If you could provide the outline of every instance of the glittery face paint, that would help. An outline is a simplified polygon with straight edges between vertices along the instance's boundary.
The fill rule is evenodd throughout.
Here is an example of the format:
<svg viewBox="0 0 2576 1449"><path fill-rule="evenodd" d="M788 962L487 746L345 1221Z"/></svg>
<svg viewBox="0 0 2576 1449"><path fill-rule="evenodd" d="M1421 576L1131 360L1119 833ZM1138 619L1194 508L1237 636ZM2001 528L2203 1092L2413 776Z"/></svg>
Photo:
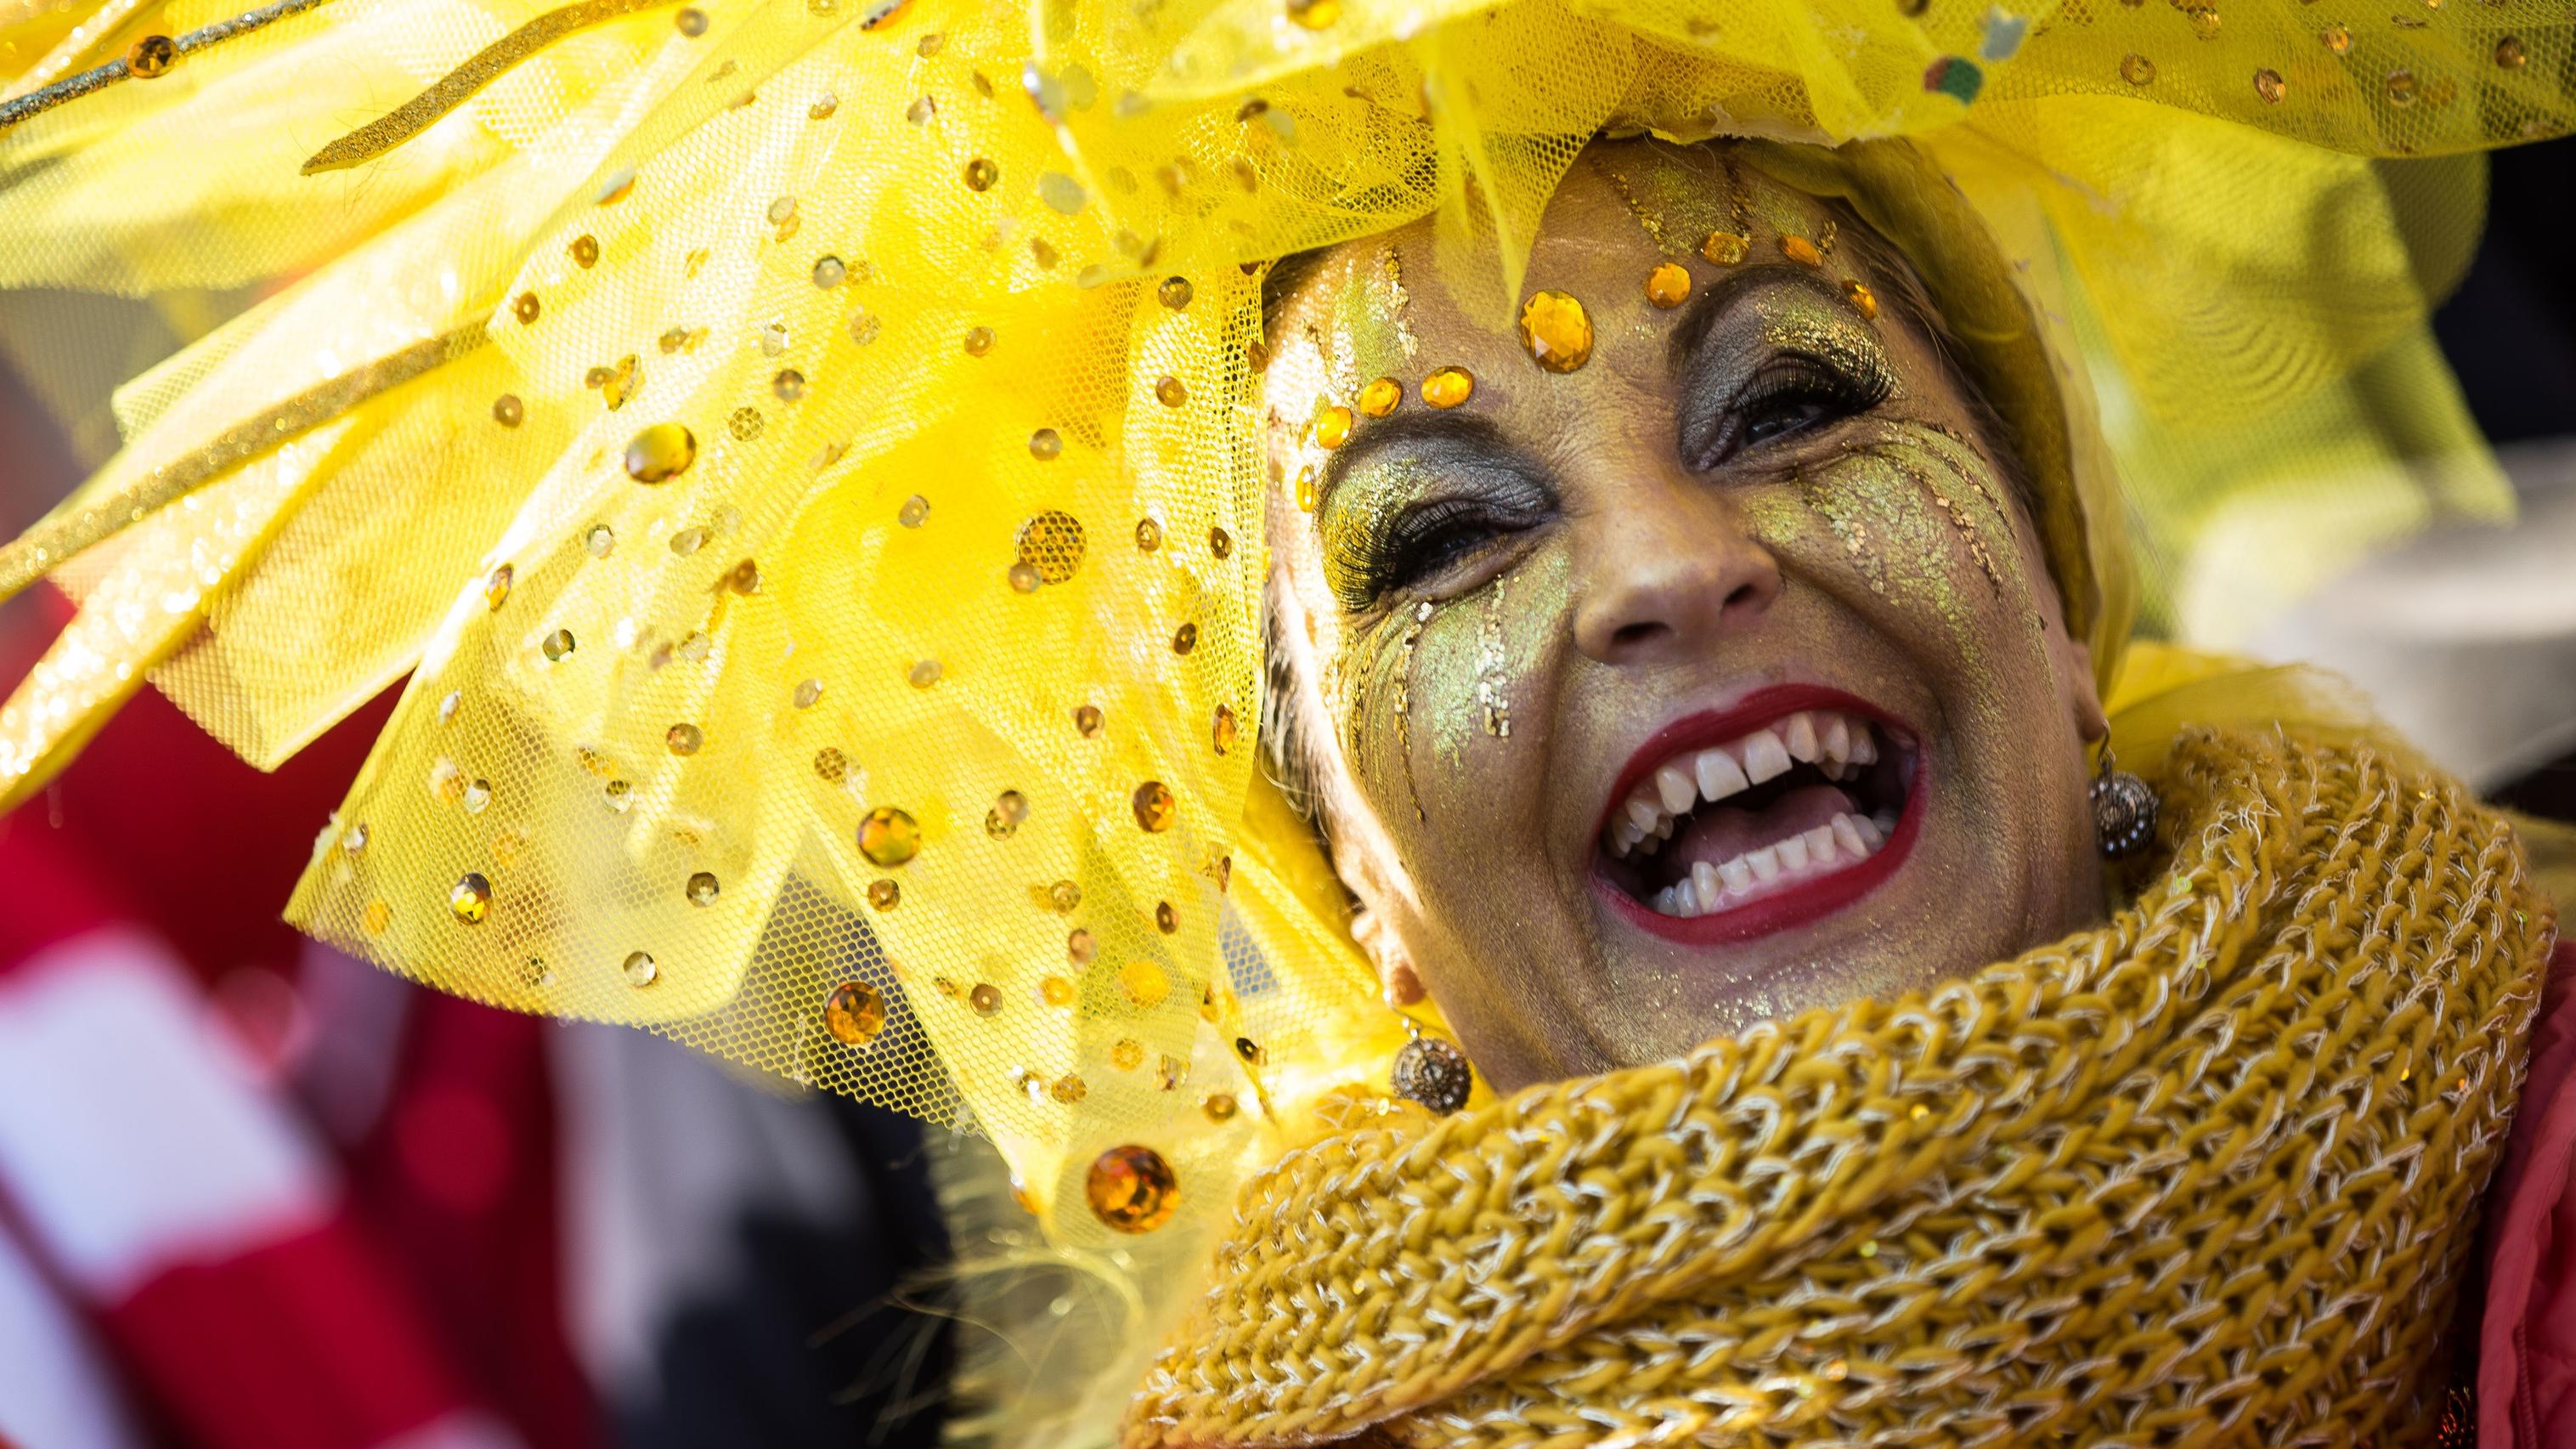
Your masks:
<svg viewBox="0 0 2576 1449"><path fill-rule="evenodd" d="M1909 309L1920 292L1859 223L1712 149L1599 144L1550 204L1525 285L1578 297L1598 322L1597 355L1581 370L1550 374L1436 273L1428 225L1330 252L1285 309L1263 397L1273 461L1288 480L1312 463L1311 514L1283 494L1273 507L1275 568L1312 635L1334 751L1325 796L1342 819L1343 871L1498 1088L1658 1058L1806 1007L1923 987L2084 923L2099 907L2084 798L2090 674L2064 634L2032 529L1957 380ZM1652 908L1660 868L1607 853L1626 781L1654 780L1651 742L1776 699L1857 701L1842 724L1883 742L1886 770L1693 803L1673 819L1672 849L1755 835L1803 809L1880 808L1909 821L1906 848L1847 900L1774 909L1743 937L1697 938ZM1380 375L1404 385L1406 405L1360 416L1329 457L1299 435L1302 422ZM1473 398L1450 410L1410 402L1424 375L1444 365L1474 372ZM1688 302L1659 308L1638 280L1676 256L1693 274ZM1699 256L1700 230L1741 230L1757 244L1724 265ZM1789 234L1814 245L1812 266L1782 255ZM1789 731L1785 712L1745 726Z"/></svg>

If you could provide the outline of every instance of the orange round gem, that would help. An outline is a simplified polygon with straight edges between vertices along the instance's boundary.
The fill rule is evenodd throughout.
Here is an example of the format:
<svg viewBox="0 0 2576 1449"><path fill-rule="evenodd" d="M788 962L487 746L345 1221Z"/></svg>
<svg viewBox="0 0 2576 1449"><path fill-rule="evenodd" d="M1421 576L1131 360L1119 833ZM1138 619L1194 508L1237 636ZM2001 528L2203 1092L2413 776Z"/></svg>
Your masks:
<svg viewBox="0 0 2576 1449"><path fill-rule="evenodd" d="M1441 409L1453 408L1467 402L1473 393L1476 384L1472 373L1463 367L1451 366L1437 369L1426 377L1421 386L1421 397L1428 406Z"/></svg>
<svg viewBox="0 0 2576 1449"><path fill-rule="evenodd" d="M1811 267L1819 267L1822 263L1822 253L1813 241L1805 237L1792 234L1784 234L1779 241L1780 250L1786 259L1796 264Z"/></svg>
<svg viewBox="0 0 2576 1449"><path fill-rule="evenodd" d="M837 985L827 998L824 1009L826 1029L834 1039L847 1045L866 1046L883 1031L886 1019L885 998L876 987L863 981L849 980Z"/></svg>
<svg viewBox="0 0 2576 1449"><path fill-rule="evenodd" d="M1559 291L1539 291L1524 304L1519 319L1520 340L1535 362L1546 371L1563 375L1579 369L1589 360L1593 346L1593 329L1583 304L1570 294Z"/></svg>
<svg viewBox="0 0 2576 1449"><path fill-rule="evenodd" d="M1353 424L1353 415L1349 409L1336 404L1328 404L1318 410L1313 421L1313 436L1316 443L1327 450L1338 449L1347 441Z"/></svg>
<svg viewBox="0 0 2576 1449"><path fill-rule="evenodd" d="M1731 266L1742 264L1749 252L1750 239L1745 234L1723 231L1712 231L1699 248L1702 257L1716 265Z"/></svg>
<svg viewBox="0 0 2576 1449"><path fill-rule="evenodd" d="M1846 279L1843 284L1843 290L1846 297L1865 319L1875 319L1879 311L1879 305L1872 290L1857 279Z"/></svg>
<svg viewBox="0 0 2576 1449"><path fill-rule="evenodd" d="M1049 975L1041 979L1039 990L1042 1001L1048 1006L1063 1007L1071 1005L1075 998L1075 992L1071 983L1061 976Z"/></svg>
<svg viewBox="0 0 2576 1449"><path fill-rule="evenodd" d="M1169 1163L1153 1148L1133 1144L1114 1147L1101 1154L1093 1163L1086 1178L1086 1198L1096 1217L1114 1231L1130 1234L1151 1232L1168 1222L1180 1204L1177 1177Z"/></svg>
<svg viewBox="0 0 2576 1449"><path fill-rule="evenodd" d="M175 42L167 35L154 34L142 37L128 49L125 58L130 74L140 79L150 79L165 75L177 57Z"/></svg>
<svg viewBox="0 0 2576 1449"><path fill-rule="evenodd" d="M680 475L693 465L696 441L689 429L677 423L664 423L647 427L632 438L626 446L623 459L625 470L633 480L646 484L660 484Z"/></svg>
<svg viewBox="0 0 2576 1449"><path fill-rule="evenodd" d="M1683 265L1668 261L1653 268L1648 275L1645 286L1646 295L1651 304L1660 309L1672 309L1687 301L1692 289L1691 275Z"/></svg>
<svg viewBox="0 0 2576 1449"><path fill-rule="evenodd" d="M1216 708L1212 728L1212 746L1218 755L1228 754L1238 739L1239 728L1236 718L1230 707L1221 704Z"/></svg>
<svg viewBox="0 0 2576 1449"><path fill-rule="evenodd" d="M1360 412L1372 418L1387 416L1400 405L1403 393L1401 385L1392 378L1381 377L1367 384L1360 392L1357 403Z"/></svg>

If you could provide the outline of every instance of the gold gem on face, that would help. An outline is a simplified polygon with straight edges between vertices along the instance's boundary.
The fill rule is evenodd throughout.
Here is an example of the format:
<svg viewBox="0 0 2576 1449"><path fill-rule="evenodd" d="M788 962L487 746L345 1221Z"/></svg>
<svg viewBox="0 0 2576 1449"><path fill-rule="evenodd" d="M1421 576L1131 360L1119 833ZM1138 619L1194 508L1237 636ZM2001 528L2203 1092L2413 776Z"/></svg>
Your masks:
<svg viewBox="0 0 2576 1449"><path fill-rule="evenodd" d="M1872 290L1857 279L1846 279L1843 284L1843 290L1846 297L1865 319L1875 319L1879 311L1879 305Z"/></svg>
<svg viewBox="0 0 2576 1449"><path fill-rule="evenodd" d="M1519 336L1526 351L1542 369L1562 375L1580 369L1591 357L1594 334L1588 313L1579 299L1560 291L1539 291L1524 304L1519 317Z"/></svg>
<svg viewBox="0 0 2576 1449"><path fill-rule="evenodd" d="M1361 391L1357 401L1359 411L1372 419L1388 416L1400 405L1403 394L1402 386L1392 378L1382 377L1367 384Z"/></svg>
<svg viewBox="0 0 2576 1449"><path fill-rule="evenodd" d="M1454 408L1468 401L1475 390L1475 378L1467 368L1447 365L1426 376L1421 386L1421 397L1428 406L1440 409Z"/></svg>
<svg viewBox="0 0 2576 1449"><path fill-rule="evenodd" d="M1668 261L1653 268L1646 279L1645 292L1650 303L1658 309L1669 310L1679 306L1689 299L1692 288L1690 273L1683 265Z"/></svg>
<svg viewBox="0 0 2576 1449"><path fill-rule="evenodd" d="M1743 263L1749 251L1750 239L1745 234L1723 231L1712 231L1699 248L1703 258L1717 265L1734 266Z"/></svg>
<svg viewBox="0 0 2576 1449"><path fill-rule="evenodd" d="M1353 425L1353 415L1349 409L1336 404L1327 404L1318 409L1313 424L1313 438L1317 445L1327 450L1338 449L1347 441Z"/></svg>
<svg viewBox="0 0 2576 1449"><path fill-rule="evenodd" d="M1779 241L1779 247L1784 258L1796 264L1812 268L1822 266L1823 253L1814 242L1805 237L1792 234L1783 234Z"/></svg>

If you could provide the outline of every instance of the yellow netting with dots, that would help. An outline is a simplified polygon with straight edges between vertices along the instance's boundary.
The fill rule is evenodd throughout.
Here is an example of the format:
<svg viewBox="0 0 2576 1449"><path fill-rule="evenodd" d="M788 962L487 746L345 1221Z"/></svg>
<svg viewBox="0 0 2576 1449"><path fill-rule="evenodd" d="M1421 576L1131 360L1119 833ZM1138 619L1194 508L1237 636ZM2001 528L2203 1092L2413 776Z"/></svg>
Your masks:
<svg viewBox="0 0 2576 1449"><path fill-rule="evenodd" d="M992 1134L1064 1240L1178 1254L1235 1176L1344 1083L1378 1088L1400 1032L1349 942L1330 873L1254 769L1264 478L1254 456L1260 261L1437 213L1441 265L1509 316L1525 245L1563 168L1604 129L1826 142L1904 136L1981 221L2067 363L2070 400L2098 393L2152 545L2180 551L2229 519L2296 517L2301 545L2259 571L2277 583L2437 507L2490 509L2499 494L2420 329L2477 223L2474 163L2431 159L2570 129L2570 20L2544 0L2379 13L2070 0L2018 17L1976 0L1465 4L1170 0L1156 5L720 0L605 19L530 55L421 133L357 168L299 175L305 159L545 13L529 0L333 0L0 132L0 284L147 293L293 280L120 397L128 444L69 507L98 510L193 467L214 480L78 561L82 617L0 718L0 767L22 795L146 676L250 759L272 763L406 670L406 696L289 908L315 935L441 988L521 1009L630 1022L783 1075ZM210 0L152 9L0 10L0 69L19 91L148 27L175 33L226 13ZM1181 1181L1182 1217L1149 1240L1078 1208L1096 1157L1120 1143L1154 1146ZM2107 661L2130 597L2106 469L2082 458ZM2318 458L2375 488L2362 518L2319 508Z"/></svg>

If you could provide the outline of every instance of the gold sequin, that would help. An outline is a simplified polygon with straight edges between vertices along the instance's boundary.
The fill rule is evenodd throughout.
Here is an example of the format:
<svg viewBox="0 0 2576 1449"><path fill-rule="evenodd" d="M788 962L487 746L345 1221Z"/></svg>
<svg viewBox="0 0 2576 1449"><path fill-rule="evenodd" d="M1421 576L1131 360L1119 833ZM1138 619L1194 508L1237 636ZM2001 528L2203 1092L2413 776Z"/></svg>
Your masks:
<svg viewBox="0 0 2576 1449"><path fill-rule="evenodd" d="M505 563L494 569L487 577L484 588L484 598L489 610L497 612L506 602L513 588L514 572L512 565Z"/></svg>
<svg viewBox="0 0 2576 1449"><path fill-rule="evenodd" d="M2268 68L2257 70L2253 78L2253 84L2258 95L2268 104L2279 104L2285 93L2285 83L2278 72Z"/></svg>
<svg viewBox="0 0 2576 1449"><path fill-rule="evenodd" d="M988 983L977 983L968 993L967 999L970 1006L978 1015L989 1018L998 1014L1003 1004L1002 994L998 988Z"/></svg>
<svg viewBox="0 0 2576 1449"><path fill-rule="evenodd" d="M1095 737L1103 725L1103 711L1095 705L1085 704L1076 707L1073 713L1073 719L1078 733L1085 738Z"/></svg>
<svg viewBox="0 0 2576 1449"><path fill-rule="evenodd" d="M1086 965L1094 959L1097 947L1095 939L1088 930L1077 927L1068 933L1066 947L1068 960L1075 965Z"/></svg>
<svg viewBox="0 0 2576 1449"><path fill-rule="evenodd" d="M694 463L695 439L689 429L677 423L661 423L643 429L627 443L623 456L623 464L628 476L639 483L660 484L685 472Z"/></svg>
<svg viewBox="0 0 2576 1449"><path fill-rule="evenodd" d="M2335 25L2326 28L2319 33L2320 42L2330 51L2339 54L2348 53L2353 42L2352 34L2346 26Z"/></svg>
<svg viewBox="0 0 2576 1449"><path fill-rule="evenodd" d="M2132 53L2124 56L2119 65L2119 73L2124 81L2133 86L2145 86L2153 82L2157 72L2154 63L2147 57L2141 54Z"/></svg>
<svg viewBox="0 0 2576 1449"><path fill-rule="evenodd" d="M141 37L129 47L124 57L129 73L140 79L157 78L167 73L177 56L177 46L168 35L153 34Z"/></svg>
<svg viewBox="0 0 2576 1449"><path fill-rule="evenodd" d="M2390 73L2386 78L2385 87L2388 98L2391 102L2400 105L2411 105L2418 96L2420 89L2418 81L2411 71L2401 69Z"/></svg>
<svg viewBox="0 0 2576 1449"><path fill-rule="evenodd" d="M1049 509L1034 516L1021 526L1016 542L1019 561L1028 564L1044 583L1061 585L1076 576L1085 554L1085 532L1079 520L1067 512Z"/></svg>
<svg viewBox="0 0 2576 1449"><path fill-rule="evenodd" d="M2494 47L2493 56L2495 62L2499 67L2509 70L2519 70L2525 65L2527 57L2523 43L2515 36L2509 35L2500 39Z"/></svg>
<svg viewBox="0 0 2576 1449"><path fill-rule="evenodd" d="M1087 1094L1087 1084L1079 1075L1067 1073L1051 1084L1048 1090L1053 1100L1061 1104L1069 1105L1082 1101Z"/></svg>
<svg viewBox="0 0 2576 1449"><path fill-rule="evenodd" d="M967 162L962 178L969 189L979 192L988 191L998 179L998 166L988 158L976 157Z"/></svg>
<svg viewBox="0 0 2576 1449"><path fill-rule="evenodd" d="M907 680L915 689L927 689L936 685L943 676L942 665L935 659L926 658L914 662L907 671Z"/></svg>
<svg viewBox="0 0 2576 1449"><path fill-rule="evenodd" d="M1562 375L1580 369L1591 357L1594 333L1587 311L1579 299L1565 292L1546 290L1534 294L1522 307L1517 328L1523 347L1542 369Z"/></svg>
<svg viewBox="0 0 2576 1449"><path fill-rule="evenodd" d="M1110 1061L1114 1068L1121 1071L1132 1071L1141 1066L1144 1054L1143 1044L1132 1038L1120 1038L1113 1044L1110 1054Z"/></svg>
<svg viewBox="0 0 2576 1449"><path fill-rule="evenodd" d="M704 742L703 732L699 726L686 722L672 724L665 732L666 747L676 756L691 756L699 752Z"/></svg>
<svg viewBox="0 0 2576 1449"><path fill-rule="evenodd" d="M1147 832L1161 832L1169 829L1177 815L1177 800L1172 790L1159 780L1148 780L1135 789L1131 802L1138 825Z"/></svg>
<svg viewBox="0 0 2576 1449"><path fill-rule="evenodd" d="M1061 435L1054 428L1041 428L1032 433L1027 449L1031 456L1040 461L1050 461L1060 456L1062 449Z"/></svg>
<svg viewBox="0 0 2576 1449"><path fill-rule="evenodd" d="M629 984L638 988L648 987L658 979L658 963L647 951L637 950L629 954L622 964L622 972Z"/></svg>
<svg viewBox="0 0 2576 1449"><path fill-rule="evenodd" d="M1223 527L1211 527L1209 538L1210 551L1215 558L1222 560L1229 556L1231 548L1231 537Z"/></svg>
<svg viewBox="0 0 2576 1449"><path fill-rule="evenodd" d="M1167 900L1156 903L1154 918L1157 929L1163 934L1177 934L1179 927L1178 911Z"/></svg>
<svg viewBox="0 0 2576 1449"><path fill-rule="evenodd" d="M1293 22L1307 30L1322 30L1331 26L1340 18L1343 0L1286 0L1286 12Z"/></svg>
<svg viewBox="0 0 2576 1449"><path fill-rule="evenodd" d="M387 901L379 898L370 901L362 913L362 926L370 936L381 936L389 927L393 910Z"/></svg>
<svg viewBox="0 0 2576 1449"><path fill-rule="evenodd" d="M1372 418L1386 417L1400 405L1403 394L1402 385L1392 378L1382 377L1372 381L1361 390L1357 400L1358 411Z"/></svg>
<svg viewBox="0 0 2576 1449"><path fill-rule="evenodd" d="M1139 551L1152 552L1159 548L1163 538L1161 526L1155 519L1148 517L1139 520L1134 530L1134 541Z"/></svg>
<svg viewBox="0 0 2576 1449"><path fill-rule="evenodd" d="M918 855L921 843L918 826L908 813L896 807L880 806L870 811L858 828L857 841L860 852L869 862L881 868L893 868L901 865Z"/></svg>
<svg viewBox="0 0 2576 1449"><path fill-rule="evenodd" d="M1420 390L1423 401L1429 406L1440 409L1454 408L1468 401L1473 395L1475 384L1473 374L1464 367L1448 366L1437 369L1425 377Z"/></svg>
<svg viewBox="0 0 2576 1449"><path fill-rule="evenodd" d="M595 266L601 255L600 244L594 236L586 233L574 238L568 247L569 255L576 265L585 269Z"/></svg>
<svg viewBox="0 0 2576 1449"><path fill-rule="evenodd" d="M515 318L523 324L529 324L538 319L541 311L541 301L534 292L524 292L514 299L511 310Z"/></svg>
<svg viewBox="0 0 2576 1449"><path fill-rule="evenodd" d="M1152 1009L1168 998L1171 989L1168 975L1156 962L1138 958L1120 968L1118 975L1120 987L1132 1004L1141 1009Z"/></svg>
<svg viewBox="0 0 2576 1449"><path fill-rule="evenodd" d="M1212 746L1218 755L1228 754L1236 743L1238 734L1238 723L1234 713L1227 705L1219 704L1215 710L1212 727Z"/></svg>
<svg viewBox="0 0 2576 1449"><path fill-rule="evenodd" d="M1750 238L1746 234L1721 230L1711 232L1704 240L1699 249L1700 256L1712 263L1723 266L1733 266L1741 264L1749 254Z"/></svg>
<svg viewBox="0 0 2576 1449"><path fill-rule="evenodd" d="M1192 284L1184 276L1170 276L1158 285L1157 298L1164 307L1174 310L1185 309L1193 299L1194 291Z"/></svg>
<svg viewBox="0 0 2576 1449"><path fill-rule="evenodd" d="M989 351L994 341L994 334L991 328L979 326L970 329L964 334L962 342L963 349L969 356L982 357Z"/></svg>
<svg viewBox="0 0 2576 1449"><path fill-rule="evenodd" d="M988 810L986 824L987 835L997 839L1010 837L1028 816L1029 807L1026 797L1017 790L1005 790L998 796L995 805Z"/></svg>
<svg viewBox="0 0 2576 1449"><path fill-rule="evenodd" d="M2221 27L2221 19L2214 7L2206 4L2186 6L2187 18L2196 36L2204 40L2214 39Z"/></svg>
<svg viewBox="0 0 2576 1449"><path fill-rule="evenodd" d="M1203 1102L1203 1113L1210 1122L1223 1123L1232 1119L1240 1109L1237 1100L1231 1093L1219 1091L1209 1093Z"/></svg>
<svg viewBox="0 0 2576 1449"><path fill-rule="evenodd" d="M1075 990L1071 983L1061 976L1050 974L1040 979L1039 990L1041 1001L1047 1006L1061 1008L1070 1006L1075 999Z"/></svg>
<svg viewBox="0 0 2576 1449"><path fill-rule="evenodd" d="M506 428L517 428L523 423L525 414L523 401L514 394L505 393L499 396L493 404L492 415L496 422Z"/></svg>
<svg viewBox="0 0 2576 1449"><path fill-rule="evenodd" d="M824 1019L828 1033L836 1040L849 1046L865 1046L878 1037L884 1028L887 1014L884 996L875 986L863 981L849 980L841 983L831 991L824 1004Z"/></svg>
<svg viewBox="0 0 2576 1449"><path fill-rule="evenodd" d="M557 629L546 636L541 643L541 651L549 662L559 662L576 651L577 644L574 635L567 629Z"/></svg>
<svg viewBox="0 0 2576 1449"><path fill-rule="evenodd" d="M717 877L710 872L700 871L690 875L685 883L684 894L692 904L702 907L712 905L721 891Z"/></svg>
<svg viewBox="0 0 2576 1449"><path fill-rule="evenodd" d="M1181 655L1187 655L1193 652L1198 641L1198 626L1193 622L1184 622L1178 629L1173 637L1171 646L1174 653Z"/></svg>
<svg viewBox="0 0 2576 1449"><path fill-rule="evenodd" d="M485 920L491 903L492 891L488 879L480 873L468 872L461 877L450 892L449 902L453 916L464 924L480 924Z"/></svg>
<svg viewBox="0 0 2576 1449"><path fill-rule="evenodd" d="M806 379L801 372L791 368L779 370L772 379L772 394L784 402L795 402L801 399L806 389Z"/></svg>
<svg viewBox="0 0 2576 1449"><path fill-rule="evenodd" d="M692 6L683 8L674 15L675 26L683 36L694 38L704 35L709 27L709 19L703 10Z"/></svg>
<svg viewBox="0 0 2576 1449"><path fill-rule="evenodd" d="M1656 266L1648 274L1645 284L1645 294L1652 305L1659 309L1668 310L1679 306L1688 300L1692 290L1692 278L1687 268L1678 263L1667 261Z"/></svg>
<svg viewBox="0 0 2576 1449"><path fill-rule="evenodd" d="M1186 386L1176 376L1166 375L1157 380L1154 389L1156 399L1167 406L1177 408L1186 404L1188 395Z"/></svg>

